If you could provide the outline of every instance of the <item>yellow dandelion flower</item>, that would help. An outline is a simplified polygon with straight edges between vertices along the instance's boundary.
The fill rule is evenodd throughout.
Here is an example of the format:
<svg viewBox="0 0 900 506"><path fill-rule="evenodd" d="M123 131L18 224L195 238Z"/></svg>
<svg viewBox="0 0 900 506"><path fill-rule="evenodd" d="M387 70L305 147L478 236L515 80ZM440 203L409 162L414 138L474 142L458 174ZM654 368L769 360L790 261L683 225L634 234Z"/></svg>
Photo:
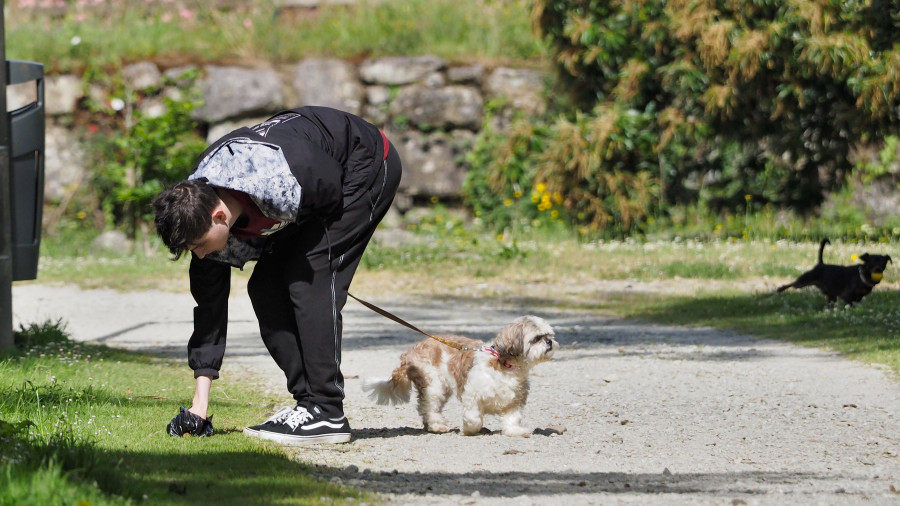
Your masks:
<svg viewBox="0 0 900 506"><path fill-rule="evenodd" d="M502 233L497 235L497 240L499 241L503 241L504 235Z"/></svg>
<svg viewBox="0 0 900 506"><path fill-rule="evenodd" d="M546 186L544 183L540 183L536 185L535 188L539 194L540 193L543 194L546 190Z"/></svg>
<svg viewBox="0 0 900 506"><path fill-rule="evenodd" d="M745 196L745 200L749 202L754 197L750 194L746 194Z"/></svg>
<svg viewBox="0 0 900 506"><path fill-rule="evenodd" d="M76 214L77 219L82 220L84 220L87 216L86 212L82 211L78 211Z"/></svg>
<svg viewBox="0 0 900 506"><path fill-rule="evenodd" d="M434 204L438 203L439 200L437 196L432 196L430 199L431 203L435 203Z"/></svg>
<svg viewBox="0 0 900 506"><path fill-rule="evenodd" d="M521 191L517 190L516 190L513 195L515 199L521 198L523 194L522 193Z"/></svg>
<svg viewBox="0 0 900 506"><path fill-rule="evenodd" d="M513 205L513 200L509 198L505 198L507 199L504 199L503 204L505 207L509 207Z"/></svg>

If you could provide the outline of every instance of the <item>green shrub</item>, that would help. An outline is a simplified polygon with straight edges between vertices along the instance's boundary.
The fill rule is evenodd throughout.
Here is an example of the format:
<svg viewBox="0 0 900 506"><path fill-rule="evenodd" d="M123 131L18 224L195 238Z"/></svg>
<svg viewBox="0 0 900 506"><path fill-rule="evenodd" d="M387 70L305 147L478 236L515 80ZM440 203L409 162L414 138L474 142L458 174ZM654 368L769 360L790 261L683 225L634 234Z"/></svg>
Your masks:
<svg viewBox="0 0 900 506"><path fill-rule="evenodd" d="M537 228L567 224L592 233L601 232L620 236L634 231L656 210L660 188L657 162L640 156L654 143L654 134L645 127L655 113L611 108L594 116L578 114L574 120L562 118L550 124L531 118L517 118L507 130L499 132L492 127L493 119L489 114L467 160L471 167L464 185L465 201L479 218L493 228L502 229L518 224Z"/></svg>
<svg viewBox="0 0 900 506"><path fill-rule="evenodd" d="M562 203L576 226L595 232L601 231L617 236L626 235L639 229L641 223L654 214L661 189L660 169L655 158L648 157L657 138L648 125L656 115L652 108L644 111L611 106L597 108L592 115L577 114L574 120L560 119L553 126L553 136L548 140L546 149L539 154L537 179L545 182L552 193L563 196Z"/></svg>
<svg viewBox="0 0 900 506"><path fill-rule="evenodd" d="M894 175L900 173L900 138L893 135L884 138L884 145L879 151L877 155L877 160L862 160L855 165L854 172L863 184L868 184L880 178Z"/></svg>
<svg viewBox="0 0 900 506"><path fill-rule="evenodd" d="M197 134L197 125L190 115L200 102L191 88L198 72L194 70L180 77L181 98L162 97L165 107L163 114L151 115L131 109L132 98L125 89L124 111L113 112L113 129L111 133L100 131L91 136L91 152L96 168L92 173L91 188L100 204L109 227L124 226L133 239L141 225L153 219L149 203L165 186L186 178L197 158L206 146L205 141Z"/></svg>
<svg viewBox="0 0 900 506"><path fill-rule="evenodd" d="M463 185L464 202L469 206L479 222L497 230L513 228L538 228L551 227L563 224L565 217L561 193L551 191L546 183L540 181L536 178L538 169L536 155L545 149L550 129L543 125L520 118L512 123L511 128L500 133L494 126L496 112L502 109L502 104L491 103L476 142L466 159L470 167Z"/></svg>
<svg viewBox="0 0 900 506"><path fill-rule="evenodd" d="M746 1L711 0L707 2L654 0L610 2L595 0L534 0L533 16L550 45L563 93L569 93L581 114L558 128L547 145L557 168L578 156L586 159L577 165L600 177L611 174L633 188L658 176L665 206L698 202L714 211L739 212L750 194L756 206L774 205L803 213L815 212L827 192L840 187L851 168L850 147L861 138L876 142L898 127L893 112L900 103L900 83L892 76L900 59L900 6L896 2ZM614 198L608 207L622 208L608 217L597 210L586 217L596 225L631 229L629 216L640 217L643 197L631 194L623 206ZM622 142L599 142L620 127L624 110L643 119L641 138L625 133ZM566 195L569 204L599 209L605 206L589 203L587 192L581 199ZM569 180L565 193L579 187ZM595 199L604 200L607 195L600 190Z"/></svg>

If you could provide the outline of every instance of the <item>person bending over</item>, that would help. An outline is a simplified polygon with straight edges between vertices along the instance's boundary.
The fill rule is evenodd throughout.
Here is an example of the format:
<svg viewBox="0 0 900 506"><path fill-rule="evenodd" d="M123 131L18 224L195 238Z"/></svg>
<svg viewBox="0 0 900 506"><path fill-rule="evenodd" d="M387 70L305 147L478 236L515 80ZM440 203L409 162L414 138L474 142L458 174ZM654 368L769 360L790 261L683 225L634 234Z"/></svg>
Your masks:
<svg viewBox="0 0 900 506"><path fill-rule="evenodd" d="M231 267L242 268L247 261L257 260L247 287L265 347L285 375L287 388L295 401L261 424L243 429L245 434L295 446L323 442L339 443L351 441L350 426L343 412L344 384L341 368L342 311L350 284L366 246L391 204L400 182L403 163L380 129L356 116L330 108L308 106L282 112L260 124L235 130L216 141L203 152L188 178L161 192L153 201L157 233L176 260L190 251L190 289L195 301L194 328L186 350L196 383L192 405L174 418L167 427L170 434L212 435L208 408L212 381L218 377L225 352Z"/></svg>

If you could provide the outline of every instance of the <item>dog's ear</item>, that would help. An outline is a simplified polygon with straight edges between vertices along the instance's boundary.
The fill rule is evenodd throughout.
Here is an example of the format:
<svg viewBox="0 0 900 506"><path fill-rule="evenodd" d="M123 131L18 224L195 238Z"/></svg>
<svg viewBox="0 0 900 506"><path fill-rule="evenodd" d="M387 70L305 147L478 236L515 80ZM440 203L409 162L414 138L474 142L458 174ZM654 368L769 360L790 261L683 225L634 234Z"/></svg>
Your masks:
<svg viewBox="0 0 900 506"><path fill-rule="evenodd" d="M864 253L863 255L858 258L865 263L867 263L869 258L869 254L868 253Z"/></svg>
<svg viewBox="0 0 900 506"><path fill-rule="evenodd" d="M501 329L494 341L494 347L501 356L508 357L519 357L523 355L524 351L523 335L524 329L523 321L517 320Z"/></svg>
<svg viewBox="0 0 900 506"><path fill-rule="evenodd" d="M892 263L892 260L890 256L889 255L885 255L886 258L888 262Z"/></svg>

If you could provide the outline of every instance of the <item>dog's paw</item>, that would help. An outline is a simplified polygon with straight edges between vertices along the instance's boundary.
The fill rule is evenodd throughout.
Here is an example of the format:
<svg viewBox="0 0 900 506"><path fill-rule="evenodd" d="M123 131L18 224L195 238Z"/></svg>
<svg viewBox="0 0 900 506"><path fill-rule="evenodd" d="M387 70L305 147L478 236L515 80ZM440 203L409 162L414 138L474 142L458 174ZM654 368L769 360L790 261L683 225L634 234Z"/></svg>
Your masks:
<svg viewBox="0 0 900 506"><path fill-rule="evenodd" d="M490 431L486 429L481 425L469 424L464 424L462 431L462 434L468 436L473 436L483 434L490 434Z"/></svg>
<svg viewBox="0 0 900 506"><path fill-rule="evenodd" d="M428 432L442 434L440 433L445 433L449 432L450 428L446 424L438 423L433 423L428 425L427 425L426 429Z"/></svg>
<svg viewBox="0 0 900 506"><path fill-rule="evenodd" d="M509 437L522 437L527 438L533 433L522 427L512 427L503 429L502 434Z"/></svg>

